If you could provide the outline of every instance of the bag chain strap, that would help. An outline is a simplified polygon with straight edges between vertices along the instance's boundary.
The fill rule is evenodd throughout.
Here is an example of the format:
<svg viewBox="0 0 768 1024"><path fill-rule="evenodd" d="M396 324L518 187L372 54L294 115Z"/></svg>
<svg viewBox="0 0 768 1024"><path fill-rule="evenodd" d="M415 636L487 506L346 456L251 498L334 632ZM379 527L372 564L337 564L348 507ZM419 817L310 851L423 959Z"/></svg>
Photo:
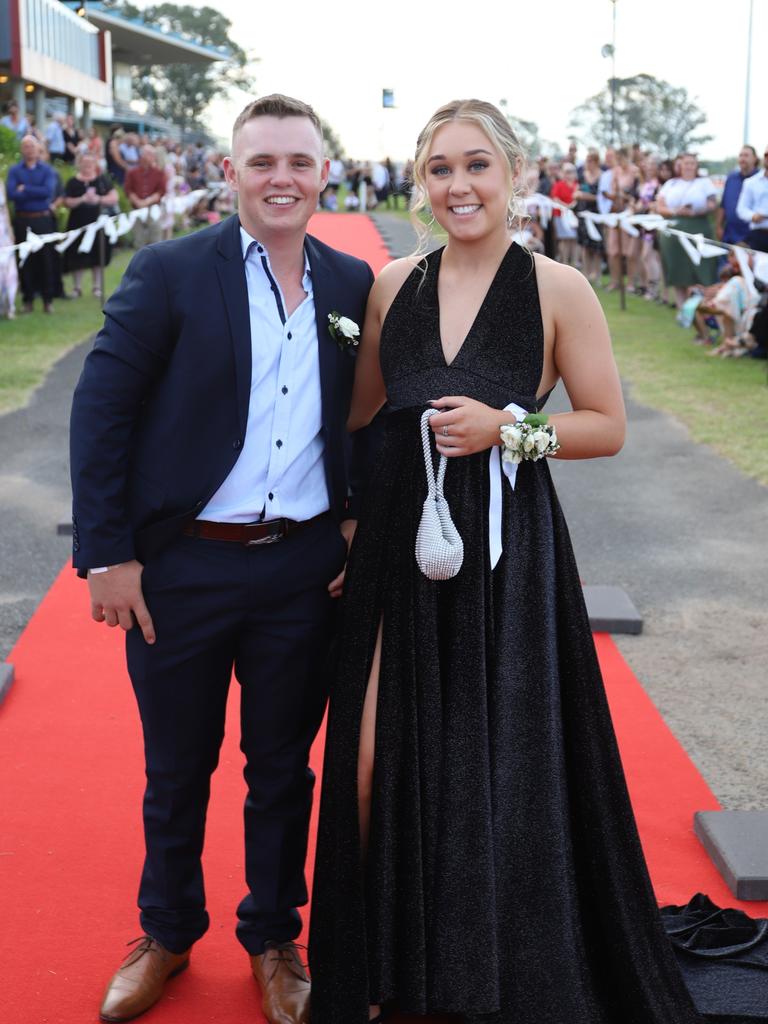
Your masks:
<svg viewBox="0 0 768 1024"><path fill-rule="evenodd" d="M420 425L424 455L429 497L442 500L444 481L447 465L447 457L441 454L436 478L435 478L430 439L429 418L440 411L435 409L428 409L422 414Z"/></svg>

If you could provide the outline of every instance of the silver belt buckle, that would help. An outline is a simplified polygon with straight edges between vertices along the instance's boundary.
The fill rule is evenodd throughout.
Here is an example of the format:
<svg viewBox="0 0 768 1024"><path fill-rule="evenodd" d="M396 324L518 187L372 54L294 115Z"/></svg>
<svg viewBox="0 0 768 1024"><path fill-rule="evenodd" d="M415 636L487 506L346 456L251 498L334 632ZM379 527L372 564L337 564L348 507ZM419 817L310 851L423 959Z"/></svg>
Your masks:
<svg viewBox="0 0 768 1024"><path fill-rule="evenodd" d="M273 535L268 535L262 538L258 539L249 540L245 542L245 546L256 546L275 543L282 541L283 537L284 536L280 533Z"/></svg>
<svg viewBox="0 0 768 1024"><path fill-rule="evenodd" d="M282 541L286 535L285 525L280 522L278 532L273 534L269 534L261 538L249 540L245 542L245 546L256 546L275 543Z"/></svg>

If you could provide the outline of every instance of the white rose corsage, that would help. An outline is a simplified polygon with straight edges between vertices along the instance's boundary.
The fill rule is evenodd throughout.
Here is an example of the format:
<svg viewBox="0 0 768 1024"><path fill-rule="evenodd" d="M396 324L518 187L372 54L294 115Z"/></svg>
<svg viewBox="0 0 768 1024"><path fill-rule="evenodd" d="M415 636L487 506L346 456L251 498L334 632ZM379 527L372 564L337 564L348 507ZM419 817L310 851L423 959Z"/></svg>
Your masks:
<svg viewBox="0 0 768 1024"><path fill-rule="evenodd" d="M336 310L328 314L329 326L329 333L341 350L356 348L359 343L360 329L357 323L347 317L340 315Z"/></svg>
<svg viewBox="0 0 768 1024"><path fill-rule="evenodd" d="M534 413L517 422L501 426L500 433L502 444L502 461L518 464L524 461L537 461L558 451L560 447L554 425L548 424L548 417L543 414Z"/></svg>

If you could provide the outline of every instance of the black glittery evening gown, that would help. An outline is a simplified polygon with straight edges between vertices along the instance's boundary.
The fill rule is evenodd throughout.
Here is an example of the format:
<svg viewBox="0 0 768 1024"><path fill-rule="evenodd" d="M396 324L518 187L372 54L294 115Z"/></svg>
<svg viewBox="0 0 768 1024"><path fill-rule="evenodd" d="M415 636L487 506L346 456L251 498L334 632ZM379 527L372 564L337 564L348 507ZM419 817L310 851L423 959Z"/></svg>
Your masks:
<svg viewBox="0 0 768 1024"><path fill-rule="evenodd" d="M694 1024L699 1022L662 927L633 819L567 529L545 460L519 466L515 492L503 478L503 554L492 572L489 561L489 452L449 460L445 492L465 546L464 564L454 580L433 583L421 574L414 559L415 536L427 488L418 422L430 398L462 394L501 409L512 401L533 411L543 366L543 332L535 273L530 255L512 243L460 351L447 366L440 342L437 281L442 251L430 254L425 278L415 269L394 300L382 329L380 357L391 410L347 569L338 661L332 685L311 920L312 1024L366 1024L369 1003L393 1003L402 1011L420 1014L456 1013L485 1024ZM363 705L379 621L383 627L369 856L361 870L356 772Z"/></svg>

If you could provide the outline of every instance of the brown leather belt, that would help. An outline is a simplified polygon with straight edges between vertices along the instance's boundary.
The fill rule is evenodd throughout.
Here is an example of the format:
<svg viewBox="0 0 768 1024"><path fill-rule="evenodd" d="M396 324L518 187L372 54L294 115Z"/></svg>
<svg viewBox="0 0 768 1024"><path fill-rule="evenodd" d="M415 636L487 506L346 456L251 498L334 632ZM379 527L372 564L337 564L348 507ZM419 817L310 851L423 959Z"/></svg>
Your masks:
<svg viewBox="0 0 768 1024"><path fill-rule="evenodd" d="M17 211L15 216L21 218L29 218L52 217L53 215L50 210L46 210L42 211Z"/></svg>
<svg viewBox="0 0 768 1024"><path fill-rule="evenodd" d="M329 516L330 512L324 512L308 520L300 522L284 518L261 523L224 523L201 520L193 520L183 530L185 535L197 538L228 541L239 543L245 546L254 546L273 543L281 541L291 534Z"/></svg>

